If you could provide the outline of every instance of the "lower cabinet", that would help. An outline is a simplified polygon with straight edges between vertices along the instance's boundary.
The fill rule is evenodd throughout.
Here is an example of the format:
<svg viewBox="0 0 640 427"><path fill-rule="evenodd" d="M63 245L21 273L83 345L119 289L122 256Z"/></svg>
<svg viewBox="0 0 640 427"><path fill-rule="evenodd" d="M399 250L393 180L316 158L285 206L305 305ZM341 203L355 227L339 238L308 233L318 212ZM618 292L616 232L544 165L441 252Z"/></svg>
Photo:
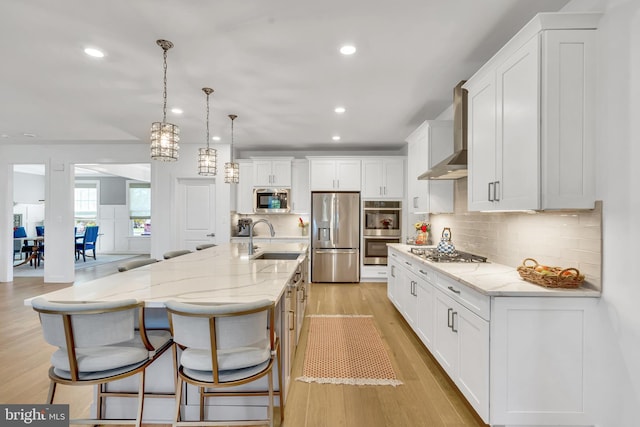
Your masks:
<svg viewBox="0 0 640 427"><path fill-rule="evenodd" d="M437 288L434 295L435 310L435 317L433 354L444 369L482 419L487 423L489 415L489 322L483 319L461 305Z"/></svg>
<svg viewBox="0 0 640 427"><path fill-rule="evenodd" d="M534 297L519 296L503 297L485 295L452 279L438 270L390 247L388 261L388 297L484 422L493 426L574 426L593 425L594 392L588 387L597 364L587 350L595 341L592 325L597 298L562 296Z"/></svg>

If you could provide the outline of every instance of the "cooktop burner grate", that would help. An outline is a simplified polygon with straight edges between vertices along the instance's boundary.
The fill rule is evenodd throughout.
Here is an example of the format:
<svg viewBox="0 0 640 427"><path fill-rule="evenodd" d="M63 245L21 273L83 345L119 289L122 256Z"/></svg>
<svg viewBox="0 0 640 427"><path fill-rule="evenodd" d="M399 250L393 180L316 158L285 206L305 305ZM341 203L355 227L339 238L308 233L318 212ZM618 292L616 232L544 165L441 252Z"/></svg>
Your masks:
<svg viewBox="0 0 640 427"><path fill-rule="evenodd" d="M487 258L477 255L461 251L455 251L451 254L445 254L439 253L436 249L416 248L411 248L410 252L432 262L447 262L478 263L482 263L487 262Z"/></svg>

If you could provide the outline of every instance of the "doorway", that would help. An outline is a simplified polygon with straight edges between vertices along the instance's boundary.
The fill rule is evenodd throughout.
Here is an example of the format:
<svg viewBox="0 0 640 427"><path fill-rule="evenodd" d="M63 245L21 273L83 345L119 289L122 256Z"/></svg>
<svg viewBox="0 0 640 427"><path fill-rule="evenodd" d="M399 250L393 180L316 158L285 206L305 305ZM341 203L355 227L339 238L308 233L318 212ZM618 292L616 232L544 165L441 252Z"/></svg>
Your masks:
<svg viewBox="0 0 640 427"><path fill-rule="evenodd" d="M215 202L215 179L201 179L179 178L177 182L177 214L178 224L176 240L180 249L185 249L194 250L197 245L205 243L216 243L215 230L216 219Z"/></svg>

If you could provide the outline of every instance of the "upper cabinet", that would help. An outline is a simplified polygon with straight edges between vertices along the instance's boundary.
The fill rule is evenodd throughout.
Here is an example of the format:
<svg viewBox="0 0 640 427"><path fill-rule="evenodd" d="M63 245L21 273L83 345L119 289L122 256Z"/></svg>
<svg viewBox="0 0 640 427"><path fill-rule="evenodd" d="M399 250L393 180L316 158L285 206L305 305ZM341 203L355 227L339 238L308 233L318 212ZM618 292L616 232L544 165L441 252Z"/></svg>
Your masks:
<svg viewBox="0 0 640 427"><path fill-rule="evenodd" d="M404 158L400 157L398 158L364 158L362 161L362 198L390 199L402 199L404 195Z"/></svg>
<svg viewBox="0 0 640 427"><path fill-rule="evenodd" d="M407 169L408 212L413 214L436 213L448 213L453 212L453 180L418 180L418 176L448 156L453 153L453 121L424 121L406 140L408 144Z"/></svg>
<svg viewBox="0 0 640 427"><path fill-rule="evenodd" d="M256 187L291 187L292 160L291 158L281 159L268 159L253 159L253 185Z"/></svg>
<svg viewBox="0 0 640 427"><path fill-rule="evenodd" d="M525 210L593 208L595 201L594 79L595 75L595 30L601 14L591 13L575 14L539 14L531 21L464 85L468 92L468 141L469 153L468 210Z"/></svg>
<svg viewBox="0 0 640 427"><path fill-rule="evenodd" d="M360 159L346 158L310 158L310 183L311 191L360 191L361 163Z"/></svg>
<svg viewBox="0 0 640 427"><path fill-rule="evenodd" d="M309 186L309 161L305 159L295 159L292 163L292 176L291 201L291 213L303 214L310 213L311 201Z"/></svg>
<svg viewBox="0 0 640 427"><path fill-rule="evenodd" d="M236 187L236 212L240 214L254 214L253 203L253 162L249 160L238 159L239 167L239 183L235 185Z"/></svg>

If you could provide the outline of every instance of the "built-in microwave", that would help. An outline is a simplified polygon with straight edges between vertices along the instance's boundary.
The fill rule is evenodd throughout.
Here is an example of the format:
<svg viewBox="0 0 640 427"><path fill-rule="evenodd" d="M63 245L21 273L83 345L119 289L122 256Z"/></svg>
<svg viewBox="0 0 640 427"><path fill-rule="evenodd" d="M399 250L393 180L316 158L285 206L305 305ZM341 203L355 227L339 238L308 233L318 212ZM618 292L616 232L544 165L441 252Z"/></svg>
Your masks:
<svg viewBox="0 0 640 427"><path fill-rule="evenodd" d="M286 213L290 212L290 189L284 188L256 188L254 191L254 213Z"/></svg>

